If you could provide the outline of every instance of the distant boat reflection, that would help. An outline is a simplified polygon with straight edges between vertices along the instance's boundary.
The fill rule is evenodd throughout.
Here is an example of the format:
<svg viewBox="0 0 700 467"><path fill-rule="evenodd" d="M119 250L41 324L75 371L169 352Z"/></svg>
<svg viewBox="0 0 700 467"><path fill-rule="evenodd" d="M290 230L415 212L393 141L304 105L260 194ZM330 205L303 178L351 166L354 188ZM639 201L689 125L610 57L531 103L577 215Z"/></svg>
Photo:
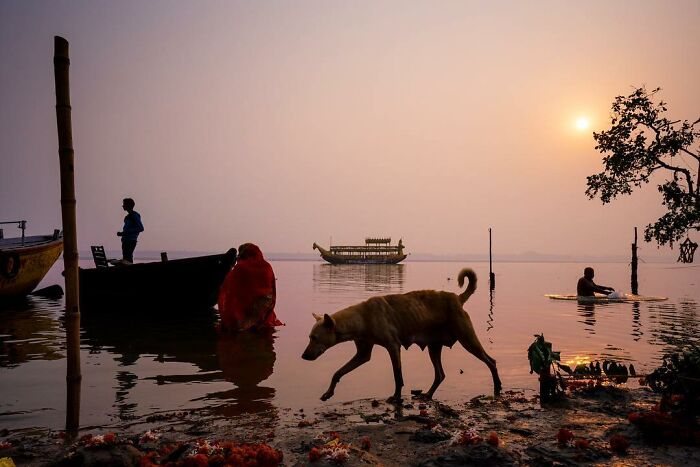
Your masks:
<svg viewBox="0 0 700 467"><path fill-rule="evenodd" d="M360 288L373 294L402 293L405 280L405 264L399 264L341 265L315 264L313 274L313 289L328 293L355 291Z"/></svg>

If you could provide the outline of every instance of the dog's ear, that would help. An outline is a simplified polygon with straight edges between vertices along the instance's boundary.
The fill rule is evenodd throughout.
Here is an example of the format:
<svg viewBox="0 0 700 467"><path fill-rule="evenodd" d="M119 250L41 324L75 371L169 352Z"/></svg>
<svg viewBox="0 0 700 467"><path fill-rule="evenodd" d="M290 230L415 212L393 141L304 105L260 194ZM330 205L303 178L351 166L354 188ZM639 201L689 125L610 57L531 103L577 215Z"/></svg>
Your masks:
<svg viewBox="0 0 700 467"><path fill-rule="evenodd" d="M332 317L327 314L324 314L323 320L324 320L323 324L325 328L331 329L331 330L335 328L335 324L332 318Z"/></svg>
<svg viewBox="0 0 700 467"><path fill-rule="evenodd" d="M323 317L315 313L312 313L312 316L316 319L314 320L319 321L323 319Z"/></svg>

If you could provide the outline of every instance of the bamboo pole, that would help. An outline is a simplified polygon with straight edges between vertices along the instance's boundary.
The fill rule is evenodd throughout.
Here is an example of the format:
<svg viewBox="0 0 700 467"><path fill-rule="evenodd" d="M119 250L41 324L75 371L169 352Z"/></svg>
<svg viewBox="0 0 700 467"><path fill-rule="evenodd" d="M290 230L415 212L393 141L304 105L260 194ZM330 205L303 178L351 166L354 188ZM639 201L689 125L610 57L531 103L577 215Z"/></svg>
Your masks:
<svg viewBox="0 0 700 467"><path fill-rule="evenodd" d="M80 322L76 209L74 178L74 155L72 133L69 76L69 44L63 37L55 36L54 70L56 98L56 110L59 150L61 190L61 206L64 235L64 254L65 300L66 312L65 316L67 356L67 391L66 432L77 433L79 426L80 388L81 377L80 362Z"/></svg>
<svg viewBox="0 0 700 467"><path fill-rule="evenodd" d="M494 290L495 288L495 274L493 273L492 266L492 238L491 234L492 230L493 229L489 228L489 272L489 276L490 290Z"/></svg>
<svg viewBox="0 0 700 467"><path fill-rule="evenodd" d="M637 270L638 266L637 247L637 226L634 229L634 242L632 245L631 273L631 291L633 295L638 295L638 279Z"/></svg>

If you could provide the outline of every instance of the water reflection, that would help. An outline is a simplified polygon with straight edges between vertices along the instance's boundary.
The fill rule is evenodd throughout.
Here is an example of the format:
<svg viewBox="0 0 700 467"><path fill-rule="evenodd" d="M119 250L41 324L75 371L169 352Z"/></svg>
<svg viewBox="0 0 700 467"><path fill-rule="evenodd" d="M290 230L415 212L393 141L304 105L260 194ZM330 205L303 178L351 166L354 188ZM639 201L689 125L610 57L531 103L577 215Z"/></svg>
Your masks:
<svg viewBox="0 0 700 467"><path fill-rule="evenodd" d="M206 396L204 400L218 400L224 402L212 408L219 415L228 416L237 415L243 413L270 413L272 418L277 418L277 412L271 402L275 395L275 388L259 385L272 375L276 358L274 347L274 335L270 333L260 333L247 332L230 335L221 335L217 343L217 352L219 364L225 380L234 384L236 387L226 391L211 393Z"/></svg>
<svg viewBox="0 0 700 467"><path fill-rule="evenodd" d="M634 341L639 341L644 334L642 330L640 304L639 302L634 302L632 305L632 330L631 335Z"/></svg>
<svg viewBox="0 0 700 467"><path fill-rule="evenodd" d="M6 305L0 311L0 367L14 367L32 360L55 360L63 358L61 344L64 338L63 331L56 318L57 314L62 308L62 301L35 297L28 297L24 300Z"/></svg>
<svg viewBox="0 0 700 467"><path fill-rule="evenodd" d="M115 359L124 367L135 365L141 355L156 355L155 360L161 363L171 361L191 363L206 371L216 368L215 349L217 334L215 329L216 317L213 311L199 315L194 315L187 318L127 316L115 313L97 315L84 314L81 324L83 330L82 345L94 353L105 351L116 356Z"/></svg>
<svg viewBox="0 0 700 467"><path fill-rule="evenodd" d="M238 418L235 423L262 423L261 429L285 419L289 407L319 408L317 398L327 387L331 372L346 362L348 355L342 348L323 357L327 371L310 367L298 357L308 337L310 308L336 310L376 295L443 286L442 278L454 275L455 263L410 262L403 265L360 265L334 266L317 263L286 261L273 264L279 279L278 299L288 325L269 337L245 333L221 337L216 331L217 315L151 318L142 315L83 315L81 359L83 379L81 425L92 426L169 411L192 410L216 418L255 413ZM622 361L632 358L638 371L651 371L660 363L662 354L700 340L700 310L696 271L657 269L647 271L648 281L662 285L670 299L665 302L582 304L545 299L532 291L545 282L552 291L570 285L564 274L572 266L543 263L503 263L504 277L517 278L517 283L500 283L498 293L477 295L466 305L477 328L487 332L490 354L499 361L499 369L509 376L507 386L536 388L537 382L522 357L534 334L544 331L565 359L582 354L591 360L612 359ZM58 429L65 427L65 332L62 322L62 301L31 298L23 306L0 311L0 430L45 426ZM387 363L374 358L363 371L344 383L345 400L374 396L382 389L371 389L379 375L386 375ZM462 377L452 386L441 387L440 398L454 402L484 392L483 380ZM424 356L409 358L410 352L421 352L414 346L404 360L404 374L428 380L434 375ZM463 352L443 352L443 363L457 369L463 364ZM609 266L618 272L619 282L628 278L627 264Z"/></svg>
<svg viewBox="0 0 700 467"><path fill-rule="evenodd" d="M581 317L580 323L585 324L584 328L587 332L591 334L595 334L596 315L595 314L596 310L595 309L596 305L594 303L586 302L578 302L577 307L578 312Z"/></svg>
<svg viewBox="0 0 700 467"><path fill-rule="evenodd" d="M159 374L141 379L147 381L153 381L157 387L173 384L200 384L228 382L235 386L229 389L194 398L191 402L206 402L206 407L213 415L232 416L247 413L269 413L272 420L277 420L277 413L272 404L275 394L275 388L259 385L272 375L275 359L273 333L261 333L243 332L234 334L220 333L216 331L216 317L213 312L197 318L179 319L172 318L146 322L139 320L138 325L120 316L102 316L97 319L91 317L83 321L83 343L92 353L107 352L121 364L115 376L116 385L115 406L121 419L133 418L139 411L131 393L139 382L138 371L141 357L148 356L158 363L189 363L197 367L199 371L169 372L166 365L158 367Z"/></svg>
<svg viewBox="0 0 700 467"><path fill-rule="evenodd" d="M683 350L689 344L700 344L700 325L698 321L698 303L690 298L680 301L677 305L672 303L658 302L649 305L650 324L649 329L650 337L649 342L659 350L658 355Z"/></svg>
<svg viewBox="0 0 700 467"><path fill-rule="evenodd" d="M342 292L361 288L368 292L382 294L403 292L403 287L405 280L405 265L399 264L340 265L322 264L315 264L313 272L313 284L314 290L327 293Z"/></svg>
<svg viewBox="0 0 700 467"><path fill-rule="evenodd" d="M489 333L494 327L494 298L495 292L493 288L490 288L489 295L489 312L487 318L487 325L486 332ZM488 339L491 344L493 344L493 334L488 334Z"/></svg>

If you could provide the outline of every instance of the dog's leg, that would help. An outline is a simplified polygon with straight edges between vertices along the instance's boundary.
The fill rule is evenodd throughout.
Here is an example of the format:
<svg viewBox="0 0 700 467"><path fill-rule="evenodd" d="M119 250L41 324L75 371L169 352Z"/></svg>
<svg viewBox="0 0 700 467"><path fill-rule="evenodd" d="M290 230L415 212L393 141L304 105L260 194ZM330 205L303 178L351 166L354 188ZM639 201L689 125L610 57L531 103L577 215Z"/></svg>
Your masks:
<svg viewBox="0 0 700 467"><path fill-rule="evenodd" d="M344 375L362 365L370 360L373 344L365 342L361 342L355 341L357 352L352 358L333 375L330 386L326 392L321 396L321 400L325 401L331 398L334 394L335 387Z"/></svg>
<svg viewBox="0 0 700 467"><path fill-rule="evenodd" d="M496 362L493 358L488 355L478 341L476 346L470 339L458 339L464 348L486 364L491 372L494 386L494 395L497 396L500 394L502 388L502 384L497 371ZM475 334L473 339L476 339Z"/></svg>
<svg viewBox="0 0 700 467"><path fill-rule="evenodd" d="M387 399L387 402L396 403L402 402L401 391L404 384L402 374L400 352L400 345L395 345L387 348L392 364L395 382L395 393L391 397Z"/></svg>
<svg viewBox="0 0 700 467"><path fill-rule="evenodd" d="M431 399L438 386L443 382L445 378L445 374L441 362L441 358L442 344L432 344L428 346L429 354L432 363L434 367L435 374L435 378L433 384L427 392L424 397L427 399Z"/></svg>
<svg viewBox="0 0 700 467"><path fill-rule="evenodd" d="M483 348L476 334L472 323L467 313L460 308L456 311L454 316L459 317L452 322L456 337L461 345L469 352L486 364L491 372L494 386L494 395L499 395L502 388L502 385L497 370L496 361L487 354Z"/></svg>

